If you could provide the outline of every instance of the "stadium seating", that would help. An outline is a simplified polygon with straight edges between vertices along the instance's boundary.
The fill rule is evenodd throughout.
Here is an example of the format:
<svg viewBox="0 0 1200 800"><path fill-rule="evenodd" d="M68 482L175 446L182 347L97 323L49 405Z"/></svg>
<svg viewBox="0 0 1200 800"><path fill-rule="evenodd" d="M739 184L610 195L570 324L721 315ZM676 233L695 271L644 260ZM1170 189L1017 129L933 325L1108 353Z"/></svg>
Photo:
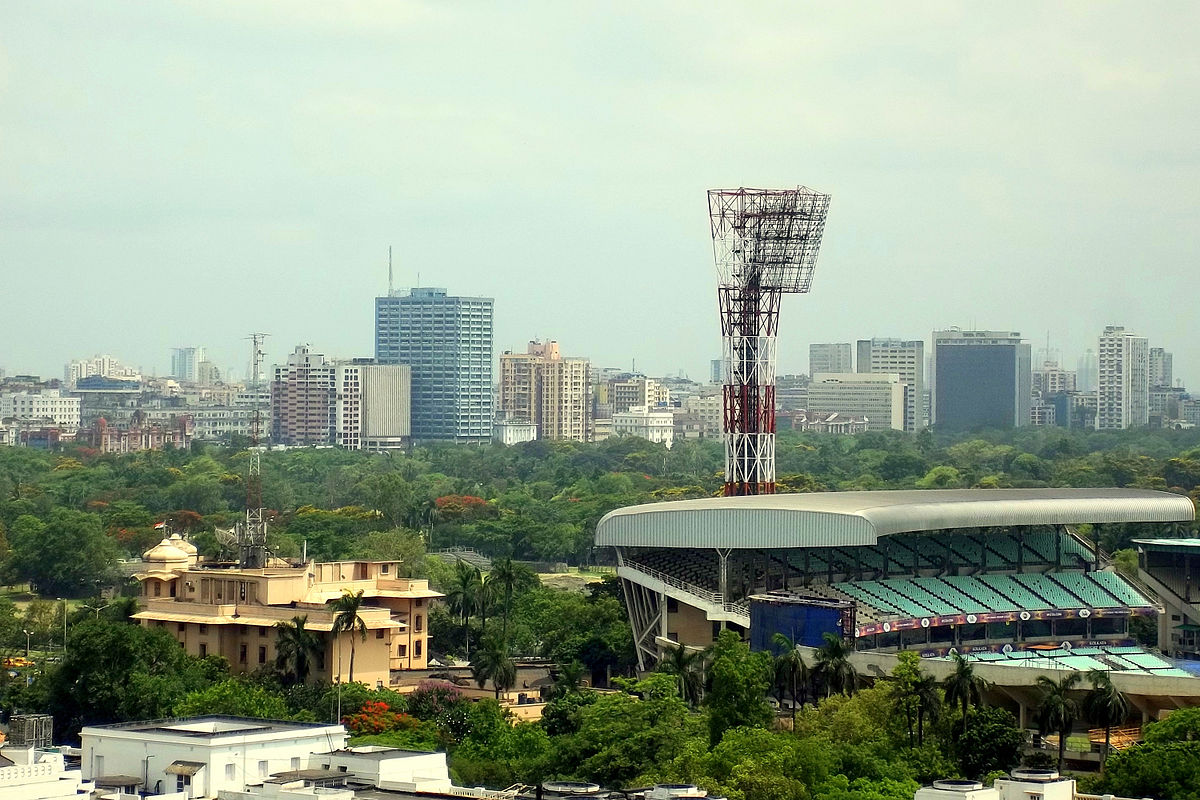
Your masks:
<svg viewBox="0 0 1200 800"><path fill-rule="evenodd" d="M1046 576L1068 591L1085 605L1097 608L1120 607L1124 604L1105 590L1102 585L1089 574L1073 573L1053 573Z"/></svg>
<svg viewBox="0 0 1200 800"><path fill-rule="evenodd" d="M1081 602L1062 587L1046 575L1025 573L1011 576L1013 580L1020 584L1030 592L1042 599L1042 607L1049 608L1071 608L1080 606Z"/></svg>
<svg viewBox="0 0 1200 800"><path fill-rule="evenodd" d="M912 579L913 583L933 595L950 604L957 611L948 613L956 613L960 612L977 613L987 610L992 610L989 605L983 599L969 593L961 592L953 585L944 579L933 577L920 577Z"/></svg>
<svg viewBox="0 0 1200 800"><path fill-rule="evenodd" d="M991 575L984 574L977 577L980 581L998 593L1010 599L1019 609L1028 610L1033 610L1053 607L1044 599L1032 593L1011 576Z"/></svg>
<svg viewBox="0 0 1200 800"><path fill-rule="evenodd" d="M1001 594L991 587L978 577L970 576L947 576L941 579L964 595L975 599L980 604L990 610L999 611L1014 611L1022 609L1017 603Z"/></svg>
<svg viewBox="0 0 1200 800"><path fill-rule="evenodd" d="M915 579L892 579L881 583L897 593L909 599L923 608L928 609L936 614L955 614L960 613L960 609L916 584Z"/></svg>
<svg viewBox="0 0 1200 800"><path fill-rule="evenodd" d="M1095 580L1124 605L1134 607L1153 605L1150 601L1128 584L1117 574L1110 572L1097 572L1090 575Z"/></svg>
<svg viewBox="0 0 1200 800"><path fill-rule="evenodd" d="M857 585L849 583L835 585L833 588L840 591L859 603L878 610L887 614L908 616L901 609L881 598L871 594Z"/></svg>

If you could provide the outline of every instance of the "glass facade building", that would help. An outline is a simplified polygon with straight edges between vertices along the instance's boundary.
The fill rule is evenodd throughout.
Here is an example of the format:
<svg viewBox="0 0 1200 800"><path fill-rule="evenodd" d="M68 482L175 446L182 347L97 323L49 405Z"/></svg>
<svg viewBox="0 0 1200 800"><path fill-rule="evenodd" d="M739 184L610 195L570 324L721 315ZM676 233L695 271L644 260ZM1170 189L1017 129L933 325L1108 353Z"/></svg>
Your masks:
<svg viewBox="0 0 1200 800"><path fill-rule="evenodd" d="M1031 345L1022 342L1019 333L951 330L934 332L934 376L932 417L934 425L943 430L1004 429L1030 424L1031 390Z"/></svg>
<svg viewBox="0 0 1200 800"><path fill-rule="evenodd" d="M491 439L493 419L493 299L480 297L450 297L443 288L414 288L407 292L375 299L375 357L379 364L405 364L411 368L411 435L414 440L444 440L464 442L485 442Z"/></svg>

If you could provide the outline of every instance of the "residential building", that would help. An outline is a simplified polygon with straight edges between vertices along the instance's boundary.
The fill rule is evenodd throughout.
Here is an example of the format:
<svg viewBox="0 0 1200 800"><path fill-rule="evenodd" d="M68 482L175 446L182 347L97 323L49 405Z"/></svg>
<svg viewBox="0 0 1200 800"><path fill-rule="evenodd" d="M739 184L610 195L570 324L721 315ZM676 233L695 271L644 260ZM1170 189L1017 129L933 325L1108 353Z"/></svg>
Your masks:
<svg viewBox="0 0 1200 800"><path fill-rule="evenodd" d="M1098 353L1099 374L1097 395L1098 399L1096 422L1096 430L1116 430L1149 425L1149 341L1120 326L1107 326L1100 337Z"/></svg>
<svg viewBox="0 0 1200 800"><path fill-rule="evenodd" d="M367 639L355 641L353 679L371 685L390 685L392 670L424 669L428 664L427 629L429 602L442 595L430 589L427 581L398 577L403 565L397 561L358 561L294 564L271 558L268 568L211 568L196 560L194 550L187 542L173 538L164 540L144 554L145 570L133 576L141 583L139 611L132 617L146 627L159 627L171 633L190 654L200 657L211 654L225 657L234 673L248 674L275 662L279 623L306 617L306 629L316 634L321 645L309 677L330 682L350 679L351 633L332 634L335 612L330 603L347 592L363 591L364 602L359 614L367 630Z"/></svg>
<svg viewBox="0 0 1200 800"><path fill-rule="evenodd" d="M81 768L84 778L103 788L128 789L136 787L155 794L178 792L189 798L214 798L227 791L241 792L248 784L258 784L276 774L309 766L309 756L343 748L349 736L342 724L282 721L210 715L192 718L84 726L81 731Z"/></svg>
<svg viewBox="0 0 1200 800"><path fill-rule="evenodd" d="M322 354L314 352L309 344L297 346L284 365L274 367L274 379L271 385L271 438L276 444L293 445L311 445L332 444L336 417L336 365Z"/></svg>
<svg viewBox="0 0 1200 800"><path fill-rule="evenodd" d="M719 438L724 434L723 411L723 396L719 394L689 396L683 403L682 408L683 412L695 416L699 424L698 432L701 438Z"/></svg>
<svg viewBox="0 0 1200 800"><path fill-rule="evenodd" d="M663 443L668 449L672 446L674 435L674 427L673 412L669 409L643 405L639 405L614 413L612 417L612 434L618 436L636 436L655 443Z"/></svg>
<svg viewBox="0 0 1200 800"><path fill-rule="evenodd" d="M1053 426L1057 425L1057 409L1054 403L1045 401L1040 398L1031 405L1031 409L1030 424L1034 426Z"/></svg>
<svg viewBox="0 0 1200 800"><path fill-rule="evenodd" d="M405 364L411 368L411 433L415 440L445 440L463 442L486 442L492 437L493 411L493 323L494 299L484 297L451 297L443 288L414 288L409 291L375 298L375 357L379 364Z"/></svg>
<svg viewBox="0 0 1200 800"><path fill-rule="evenodd" d="M1163 348L1149 348L1149 381L1151 387L1162 387L1167 388L1173 386L1173 354Z"/></svg>
<svg viewBox="0 0 1200 800"><path fill-rule="evenodd" d="M220 383L222 378L221 371L214 362L206 360L199 362L197 369L197 383L204 385L212 385Z"/></svg>
<svg viewBox="0 0 1200 800"><path fill-rule="evenodd" d="M1031 387L1034 394L1044 398L1060 393L1076 391L1077 383L1077 377L1075 372L1063 369L1056 361L1045 361L1040 368L1032 371L1031 380Z"/></svg>
<svg viewBox="0 0 1200 800"><path fill-rule="evenodd" d="M809 366L809 376L820 373L827 374L835 373L842 374L853 372L852 354L851 343L814 343L809 346L810 359Z"/></svg>
<svg viewBox="0 0 1200 800"><path fill-rule="evenodd" d="M924 403L926 385L925 378L925 349L923 340L905 340L893 338L874 338L857 342L857 355L858 373L898 374L905 387L905 406L904 431L915 431L923 427L927 414Z"/></svg>
<svg viewBox="0 0 1200 800"><path fill-rule="evenodd" d="M1156 417L1160 425L1167 420L1177 420L1182 419L1180 410L1182 401L1188 396L1185 388L1179 387L1151 386L1149 393L1149 414L1153 425Z"/></svg>
<svg viewBox="0 0 1200 800"><path fill-rule="evenodd" d="M725 379L725 358L715 359L710 361L710 374L709 379L710 383L719 385L724 383Z"/></svg>
<svg viewBox="0 0 1200 800"><path fill-rule="evenodd" d="M815 415L824 415L825 419L835 412L844 417L865 417L868 430L905 430L906 387L899 374L865 373L847 373L825 374L818 373L814 375L808 388L809 412Z"/></svg>
<svg viewBox="0 0 1200 800"><path fill-rule="evenodd" d="M1031 384L1031 348L1017 332L951 329L933 332L933 377L931 423L944 430L968 430L982 428L1010 428L1030 424Z"/></svg>
<svg viewBox="0 0 1200 800"><path fill-rule="evenodd" d="M401 449L409 442L411 435L411 368L407 365L379 365L368 359L360 359L349 362L339 363L335 369L336 402L334 427L336 443L345 449L364 450L380 452Z"/></svg>
<svg viewBox="0 0 1200 800"><path fill-rule="evenodd" d="M668 405L670 395L668 387L653 379L642 377L630 377L610 381L608 389L608 397L612 407L612 414L626 411L637 406L655 407Z"/></svg>
<svg viewBox="0 0 1200 800"><path fill-rule="evenodd" d="M181 381L198 382L200 375L200 364L206 360L204 347L178 347L172 350L171 367L171 376Z"/></svg>
<svg viewBox="0 0 1200 800"><path fill-rule="evenodd" d="M73 389L79 380L91 376L138 381L141 377L140 372L133 368L122 365L119 361L110 355L105 354L86 359L71 360L64 368L64 384L66 388Z"/></svg>
<svg viewBox="0 0 1200 800"><path fill-rule="evenodd" d="M36 423L55 426L70 430L76 430L81 425L81 400L77 397L67 397L58 389L42 389L35 391L23 391L0 394L0 419L9 419L19 423Z"/></svg>
<svg viewBox="0 0 1200 800"><path fill-rule="evenodd" d="M591 398L589 389L590 369L588 360L581 358L562 358L557 341L530 341L526 353L506 352L499 357L500 375L497 412L506 420L528 420L534 424L539 439L559 439L584 441L588 439Z"/></svg>

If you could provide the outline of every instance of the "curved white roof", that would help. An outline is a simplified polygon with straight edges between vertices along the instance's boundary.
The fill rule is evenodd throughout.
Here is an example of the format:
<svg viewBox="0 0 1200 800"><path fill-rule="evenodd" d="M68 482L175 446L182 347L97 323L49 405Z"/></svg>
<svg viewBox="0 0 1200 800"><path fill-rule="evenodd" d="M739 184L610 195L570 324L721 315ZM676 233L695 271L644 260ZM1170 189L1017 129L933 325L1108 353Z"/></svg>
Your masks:
<svg viewBox="0 0 1200 800"><path fill-rule="evenodd" d="M1195 519L1195 506L1187 496L1151 490L1110 488L1106 489L996 489L868 491L788 494L710 498L647 504L614 510L601 519L596 528L596 545L607 546L719 548L776 548L874 545L879 537L897 533L962 528L1130 522L1189 522Z"/></svg>

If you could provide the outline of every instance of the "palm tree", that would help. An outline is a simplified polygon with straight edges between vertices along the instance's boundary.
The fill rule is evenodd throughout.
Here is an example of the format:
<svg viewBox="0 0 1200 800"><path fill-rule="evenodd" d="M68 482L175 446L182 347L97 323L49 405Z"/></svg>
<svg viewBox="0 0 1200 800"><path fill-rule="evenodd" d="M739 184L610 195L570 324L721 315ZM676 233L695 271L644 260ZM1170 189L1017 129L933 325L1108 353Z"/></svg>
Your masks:
<svg viewBox="0 0 1200 800"><path fill-rule="evenodd" d="M1039 731L1044 735L1050 732L1055 732L1059 735L1058 752L1058 769L1062 771L1065 755L1066 741L1074 722L1079 716L1079 705L1069 694L1081 680L1082 674L1074 671L1057 681L1045 676L1039 676L1035 684L1042 696L1038 715Z"/></svg>
<svg viewBox="0 0 1200 800"><path fill-rule="evenodd" d="M459 614L463 627L465 654L469 661L470 656L469 639L469 621L476 608L481 580L481 574L478 568L460 560L456 564L454 576L446 594L447 600L452 610Z"/></svg>
<svg viewBox="0 0 1200 800"><path fill-rule="evenodd" d="M525 566L515 562L510 558L506 557L494 563L490 579L495 582L503 598L503 636L506 640L513 596L518 590L530 587L536 583L536 576Z"/></svg>
<svg viewBox="0 0 1200 800"><path fill-rule="evenodd" d="M292 684L304 683L310 671L312 661L321 650L321 642L317 635L306 629L307 615L298 615L290 622L280 622L276 624L277 635L275 667L283 674L285 683Z"/></svg>
<svg viewBox="0 0 1200 800"><path fill-rule="evenodd" d="M346 589L341 597L331 602L331 607L335 615L332 628L332 632L335 637L344 632L350 633L351 651L349 666L349 682L353 683L353 674L355 655L355 639L353 634L357 632L364 641L367 635L367 626L359 614L362 605L363 590L353 593Z"/></svg>
<svg viewBox="0 0 1200 800"><path fill-rule="evenodd" d="M924 722L927 717L932 722L936 722L940 714L942 701L937 680L932 675L922 674L914 687L914 696L916 704L918 722L917 737L918 746L923 745L923 738Z"/></svg>
<svg viewBox="0 0 1200 800"><path fill-rule="evenodd" d="M960 706L962 715L961 736L966 734L968 722L968 709L971 704L982 705L983 696L988 686L988 682L975 674L972 663L960 654L954 653L954 672L943 681L946 702L953 706Z"/></svg>
<svg viewBox="0 0 1200 800"><path fill-rule="evenodd" d="M1111 751L1111 731L1113 726L1121 724L1129 717L1130 703L1123 693L1112 684L1109 674L1102 670L1091 670L1087 677L1093 687L1085 697L1083 705L1084 714L1091 723L1105 727L1105 743L1102 759L1103 765Z"/></svg>
<svg viewBox="0 0 1200 800"><path fill-rule="evenodd" d="M555 681L553 692L556 697L564 697L579 691L585 675L585 668L579 661L572 661L558 666L558 676Z"/></svg>
<svg viewBox="0 0 1200 800"><path fill-rule="evenodd" d="M826 699L835 691L842 694L853 695L857 685L857 672L848 658L852 652L841 637L828 632L823 634L824 643L816 651L814 672L824 685Z"/></svg>
<svg viewBox="0 0 1200 800"><path fill-rule="evenodd" d="M684 701L693 706L698 705L701 699L703 687L703 672L707 651L689 648L681 644L666 651L656 667L656 671L676 676L679 695Z"/></svg>
<svg viewBox="0 0 1200 800"><path fill-rule="evenodd" d="M488 680L492 681L497 702L499 700L501 691L511 688L516 683L516 666L508 654L507 649L503 641L494 636L486 637L471 663L472 674L481 689Z"/></svg>
<svg viewBox="0 0 1200 800"><path fill-rule="evenodd" d="M497 596L497 586L491 574L481 574L479 582L476 588L476 606L481 618L481 635L487 635L487 619L489 611L495 607Z"/></svg>
<svg viewBox="0 0 1200 800"><path fill-rule="evenodd" d="M807 699L807 688L810 678L808 666L794 641L784 634L776 632L771 639L775 647L782 650L775 660L776 666L776 674L787 687L791 702L791 719L794 727L796 705Z"/></svg>

